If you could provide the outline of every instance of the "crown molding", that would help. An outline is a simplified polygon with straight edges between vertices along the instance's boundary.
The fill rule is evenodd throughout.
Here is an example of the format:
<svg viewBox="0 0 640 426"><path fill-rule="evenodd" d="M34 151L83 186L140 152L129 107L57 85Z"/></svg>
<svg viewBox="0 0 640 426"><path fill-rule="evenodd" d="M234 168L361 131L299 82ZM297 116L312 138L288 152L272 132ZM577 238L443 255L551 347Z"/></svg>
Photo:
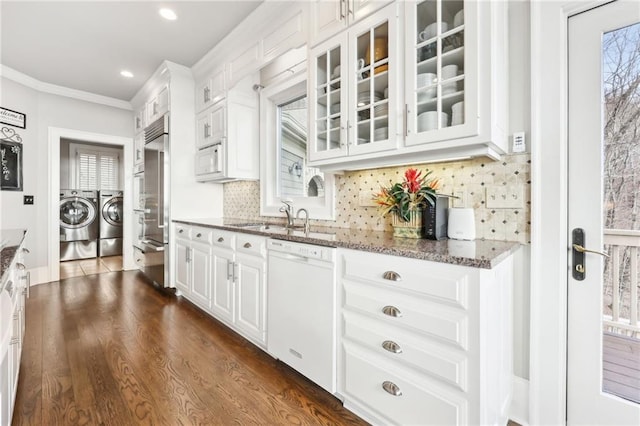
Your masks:
<svg viewBox="0 0 640 426"><path fill-rule="evenodd" d="M0 76L16 82L33 89L42 92L89 102L127 110L133 110L130 102L121 100L84 91L78 90L43 82L0 63Z"/></svg>

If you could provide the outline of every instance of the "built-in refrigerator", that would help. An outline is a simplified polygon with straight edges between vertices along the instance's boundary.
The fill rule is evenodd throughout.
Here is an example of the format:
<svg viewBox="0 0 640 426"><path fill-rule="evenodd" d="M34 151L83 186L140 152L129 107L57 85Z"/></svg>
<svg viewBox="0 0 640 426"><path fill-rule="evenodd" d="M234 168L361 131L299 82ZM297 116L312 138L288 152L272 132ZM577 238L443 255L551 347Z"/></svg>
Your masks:
<svg viewBox="0 0 640 426"><path fill-rule="evenodd" d="M169 263L168 259L169 225L169 118L167 114L149 125L144 131L145 138L144 157L144 170L136 175L139 180L140 190L138 203L139 207L134 211L138 216L137 242L134 247L136 263L141 271L151 280L164 288L168 283L168 271Z"/></svg>

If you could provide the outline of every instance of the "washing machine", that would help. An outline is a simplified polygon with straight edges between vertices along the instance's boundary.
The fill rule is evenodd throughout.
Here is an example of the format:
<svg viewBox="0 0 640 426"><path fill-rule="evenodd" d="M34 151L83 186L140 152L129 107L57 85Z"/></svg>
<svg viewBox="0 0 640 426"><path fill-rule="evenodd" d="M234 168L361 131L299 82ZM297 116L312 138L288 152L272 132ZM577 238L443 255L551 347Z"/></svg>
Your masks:
<svg viewBox="0 0 640 426"><path fill-rule="evenodd" d="M93 258L97 257L97 246L99 233L98 204L98 192L94 190L61 190L60 195L60 261Z"/></svg>
<svg viewBox="0 0 640 426"><path fill-rule="evenodd" d="M123 191L111 191L103 190L99 192L100 206L100 225L98 249L98 254L100 257L122 255L123 237Z"/></svg>

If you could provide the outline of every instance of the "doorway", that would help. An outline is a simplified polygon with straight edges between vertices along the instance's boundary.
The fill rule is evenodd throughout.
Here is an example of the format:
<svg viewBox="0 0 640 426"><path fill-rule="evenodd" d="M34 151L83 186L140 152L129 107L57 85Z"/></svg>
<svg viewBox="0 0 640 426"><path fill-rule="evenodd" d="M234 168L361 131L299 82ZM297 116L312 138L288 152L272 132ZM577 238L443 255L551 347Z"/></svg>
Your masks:
<svg viewBox="0 0 640 426"><path fill-rule="evenodd" d="M131 193L133 161L133 140L129 138L91 133L71 129L49 128L49 165L50 185L48 205L50 217L48 233L49 237L49 282L76 275L86 275L114 270L127 270L134 269L132 242L132 197ZM95 255L91 255L92 251L78 259L71 260L77 264L65 262L62 269L60 261L66 256L61 250L61 198L62 190L76 191L76 194L64 194L75 197L79 202L81 198L88 199L95 191L95 196L90 203L95 212L96 219L99 223L103 208L98 191L92 187L100 188L100 182L81 181L76 169L86 166L76 159L67 164L62 160L66 143L70 146L66 158L74 157L79 153L112 150L119 153L122 166L118 168L118 176L109 184L109 174L105 174L105 182L110 186L121 191L119 215L122 219L122 254L105 262L100 260L99 243L101 239L99 224L96 231L95 244ZM75 216L82 218L82 209L71 206L69 213L71 222ZM73 143L81 148L71 153ZM91 161L91 155L84 155L84 160ZM76 188L64 188L64 182ZM85 239L90 242L93 235Z"/></svg>
<svg viewBox="0 0 640 426"><path fill-rule="evenodd" d="M569 230L567 370L567 424L640 425L640 337L639 310L640 183L640 4L634 1L615 1L571 17L568 24L569 72L568 145L568 216Z"/></svg>

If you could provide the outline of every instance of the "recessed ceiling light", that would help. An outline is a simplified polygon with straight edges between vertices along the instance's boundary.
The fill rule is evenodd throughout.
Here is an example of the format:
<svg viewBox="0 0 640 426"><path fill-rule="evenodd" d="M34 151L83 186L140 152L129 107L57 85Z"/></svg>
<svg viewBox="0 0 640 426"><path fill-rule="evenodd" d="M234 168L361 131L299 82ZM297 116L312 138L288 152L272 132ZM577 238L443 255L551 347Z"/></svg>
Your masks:
<svg viewBox="0 0 640 426"><path fill-rule="evenodd" d="M128 78L132 78L134 76L131 72L126 70L122 70L120 73L121 76Z"/></svg>
<svg viewBox="0 0 640 426"><path fill-rule="evenodd" d="M168 20L175 20L177 19L177 15L176 14L173 10L167 8L163 8L159 10L160 15L164 18Z"/></svg>

